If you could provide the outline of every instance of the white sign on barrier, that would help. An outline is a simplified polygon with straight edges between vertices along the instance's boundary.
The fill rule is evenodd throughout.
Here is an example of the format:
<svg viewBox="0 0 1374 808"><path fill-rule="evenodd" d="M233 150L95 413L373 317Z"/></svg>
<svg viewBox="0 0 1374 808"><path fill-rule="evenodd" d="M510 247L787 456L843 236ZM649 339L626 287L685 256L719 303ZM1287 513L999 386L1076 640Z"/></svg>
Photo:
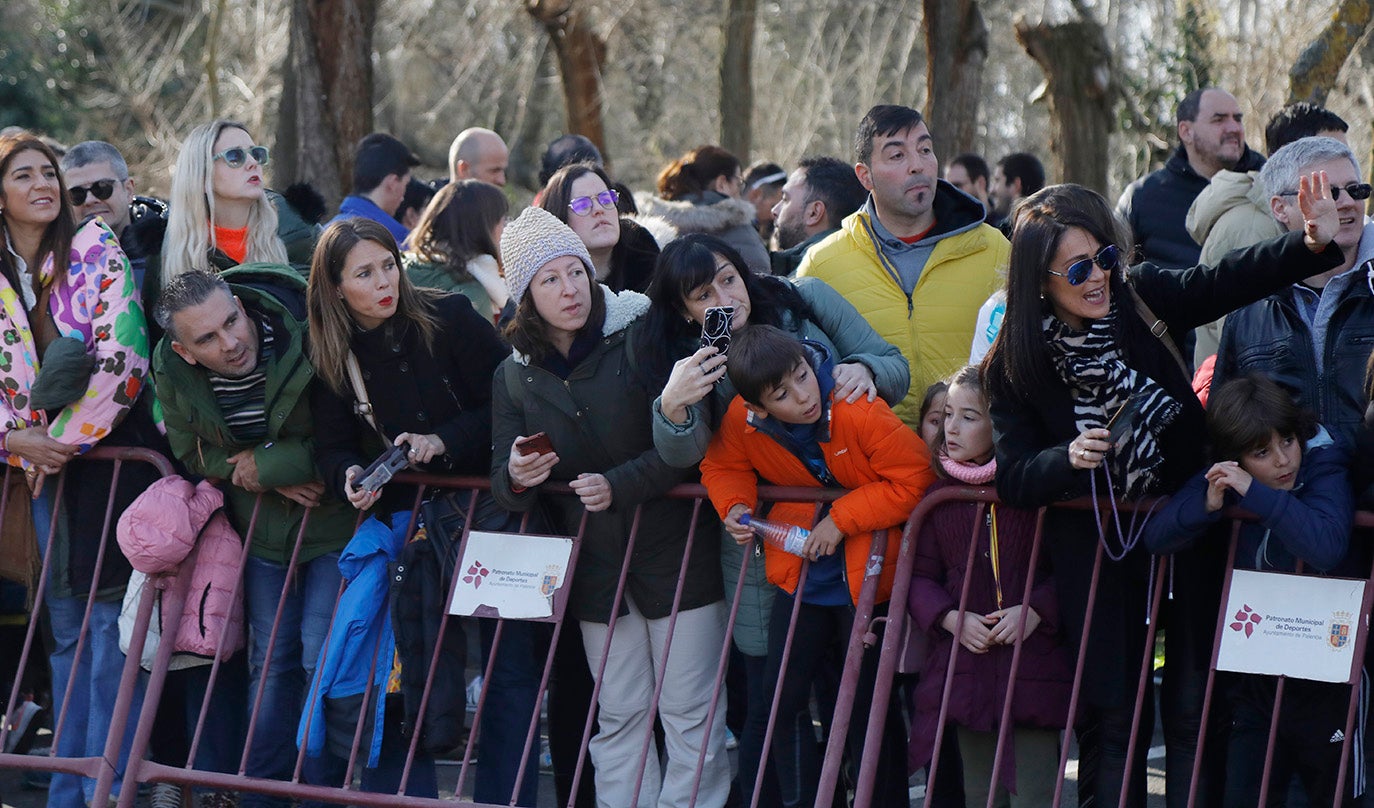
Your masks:
<svg viewBox="0 0 1374 808"><path fill-rule="evenodd" d="M483 607L495 609L503 619L547 618L553 614L553 595L566 581L573 540L568 538L471 531L455 574L459 578L448 610L451 615L470 616Z"/></svg>
<svg viewBox="0 0 1374 808"><path fill-rule="evenodd" d="M1356 631L1368 627L1368 616L1360 612L1367 581L1242 570L1233 571L1217 665L1218 670L1275 675L1326 682L1349 682L1352 672Z"/></svg>

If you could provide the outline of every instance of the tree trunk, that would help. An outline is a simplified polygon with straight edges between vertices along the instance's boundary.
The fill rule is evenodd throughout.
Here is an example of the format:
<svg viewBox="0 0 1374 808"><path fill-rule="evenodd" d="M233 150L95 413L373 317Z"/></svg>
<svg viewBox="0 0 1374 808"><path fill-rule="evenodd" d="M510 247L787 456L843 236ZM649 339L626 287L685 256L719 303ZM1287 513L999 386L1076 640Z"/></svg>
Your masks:
<svg viewBox="0 0 1374 808"><path fill-rule="evenodd" d="M927 93L926 114L928 126L940 147L939 151L947 160L962 152L973 151L977 136L979 101L981 96L983 68L988 54L988 31L976 0L923 0L923 24L927 48Z"/></svg>
<svg viewBox="0 0 1374 808"><path fill-rule="evenodd" d="M1016 39L1046 74L1045 91L1049 97L1054 173L1060 181L1080 184L1103 194L1107 193L1109 138L1115 123L1113 108L1117 93L1110 50L1102 26L1088 17L1053 25L1042 22L1032 24L1019 17L1015 24Z"/></svg>
<svg viewBox="0 0 1374 808"><path fill-rule="evenodd" d="M1325 103L1326 96L1335 85L1341 69L1374 20L1374 0L1341 0L1325 29L1305 48L1289 71L1290 81L1289 103L1305 101L1320 105Z"/></svg>
<svg viewBox="0 0 1374 808"><path fill-rule="evenodd" d="M752 114L754 105L752 79L752 53L756 27L757 0L729 0L725 22L724 41L720 71L721 89L720 93L721 145L737 157L744 164L748 164L752 143Z"/></svg>
<svg viewBox="0 0 1374 808"><path fill-rule="evenodd" d="M335 208L351 186L353 155L357 142L372 131L372 39L380 0L292 0L290 41L286 66L287 77L282 98L277 151L280 156L275 178L279 185L308 180L324 195L327 205Z"/></svg>
<svg viewBox="0 0 1374 808"><path fill-rule="evenodd" d="M602 72L606 58L606 43L594 30L585 5L573 0L526 0L525 6L528 13L545 28L557 54L565 102L568 132L582 135L590 139L605 154L606 148L602 115Z"/></svg>

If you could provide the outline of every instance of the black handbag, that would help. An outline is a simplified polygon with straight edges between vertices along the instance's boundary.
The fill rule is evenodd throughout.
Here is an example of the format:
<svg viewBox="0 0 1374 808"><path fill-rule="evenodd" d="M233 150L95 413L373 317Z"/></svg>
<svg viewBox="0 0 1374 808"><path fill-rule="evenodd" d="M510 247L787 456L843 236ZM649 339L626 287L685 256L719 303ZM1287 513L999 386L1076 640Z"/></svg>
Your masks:
<svg viewBox="0 0 1374 808"><path fill-rule="evenodd" d="M460 490L440 493L422 503L420 513L421 524L440 564L441 581L446 589L451 582L464 529L468 520L468 510L473 507L473 491ZM476 494L475 512L472 521L471 530L517 533L521 531L521 514L508 511L499 506L490 492L482 491Z"/></svg>

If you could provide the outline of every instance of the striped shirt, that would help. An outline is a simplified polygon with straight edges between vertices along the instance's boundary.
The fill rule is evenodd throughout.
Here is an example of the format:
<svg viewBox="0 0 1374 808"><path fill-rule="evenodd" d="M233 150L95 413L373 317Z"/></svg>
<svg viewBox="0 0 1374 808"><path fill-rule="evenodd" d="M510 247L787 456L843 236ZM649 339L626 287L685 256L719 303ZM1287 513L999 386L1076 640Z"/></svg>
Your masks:
<svg viewBox="0 0 1374 808"><path fill-rule="evenodd" d="M208 373L209 382L219 405L222 414L234 439L242 444L258 444L265 440L268 426L265 400L266 388L267 358L271 353L273 345L273 331L265 318L259 319L250 312L258 328L259 338L258 360L254 369L244 377L234 378Z"/></svg>

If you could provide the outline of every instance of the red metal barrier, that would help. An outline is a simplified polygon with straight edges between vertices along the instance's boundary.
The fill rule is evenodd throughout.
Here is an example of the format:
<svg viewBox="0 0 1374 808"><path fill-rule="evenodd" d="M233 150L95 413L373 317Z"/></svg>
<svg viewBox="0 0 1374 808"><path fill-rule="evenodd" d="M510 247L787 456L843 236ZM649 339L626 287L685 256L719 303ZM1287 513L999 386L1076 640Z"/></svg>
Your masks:
<svg viewBox="0 0 1374 808"><path fill-rule="evenodd" d="M68 680L59 714L55 718L48 756L23 755L0 753L0 768L29 769L76 775L96 780L96 804L103 804L113 785L131 706L139 685L139 656L151 613L155 589L147 587L137 614L135 644L124 664L103 755L69 758L57 756L58 744L67 721L67 711L75 684L75 676ZM160 454L141 448L97 446L71 462L80 463L109 462L113 464L112 478L100 531L100 542L72 665L76 671L86 653L90 622L113 528L118 515L114 513L117 488L126 463L150 464L162 477L174 473L171 464ZM7 703L12 711L17 705L25 672L42 648L36 648L38 621L30 620L21 651L19 664ZM52 494L53 518L43 545L50 548L55 536L68 474L65 468L56 480L45 481ZM34 598L34 614L44 605L53 567L53 553L45 552ZM9 487L5 485L6 496L0 499L0 520L14 504L8 501ZM4 743L10 724L8 715L0 723L0 749ZM9 474L22 472L7 466L5 483Z"/></svg>

